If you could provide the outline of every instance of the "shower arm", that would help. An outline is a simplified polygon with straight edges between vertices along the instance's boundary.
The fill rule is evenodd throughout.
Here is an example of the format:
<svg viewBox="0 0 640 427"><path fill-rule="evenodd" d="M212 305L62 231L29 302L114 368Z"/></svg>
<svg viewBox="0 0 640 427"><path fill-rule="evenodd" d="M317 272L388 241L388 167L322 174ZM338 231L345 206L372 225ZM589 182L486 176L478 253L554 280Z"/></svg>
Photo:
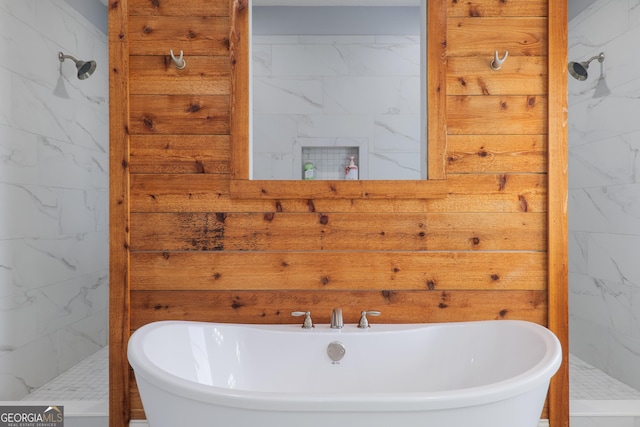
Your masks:
<svg viewBox="0 0 640 427"><path fill-rule="evenodd" d="M77 64L80 61L71 55L68 55L64 54L61 52L59 52L58 55L59 60L61 63L65 61L66 59L70 59L75 63Z"/></svg>
<svg viewBox="0 0 640 427"><path fill-rule="evenodd" d="M604 59L604 55L605 54L601 53L598 55L594 56L588 60L582 63L585 68L588 68L589 65L592 61L597 59L599 61L597 62L603 63Z"/></svg>

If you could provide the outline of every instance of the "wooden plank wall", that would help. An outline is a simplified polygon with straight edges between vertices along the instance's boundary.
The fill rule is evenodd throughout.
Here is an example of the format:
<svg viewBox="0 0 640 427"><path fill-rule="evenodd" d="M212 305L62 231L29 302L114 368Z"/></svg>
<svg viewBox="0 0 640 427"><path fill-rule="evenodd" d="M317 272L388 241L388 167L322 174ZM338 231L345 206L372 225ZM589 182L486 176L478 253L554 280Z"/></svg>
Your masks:
<svg viewBox="0 0 640 427"><path fill-rule="evenodd" d="M134 380L126 361L126 342L130 332L147 323L167 319L252 323L299 323L288 314L294 310L311 310L315 323L328 323L332 307L342 306L346 322L356 322L362 309L377 309L384 313L375 322L436 322L491 319L523 319L547 325L549 315L547 234L548 230L548 1L540 0L507 2L495 0L447 1L446 165L448 197L429 200L360 199L312 200L303 197L279 200L238 200L230 197L230 124L229 0L110 0L112 190L111 349L111 427L124 427L129 419L145 418ZM169 60L169 49L184 50L187 67L178 71ZM510 53L501 71L493 71L488 67L495 51Z"/></svg>

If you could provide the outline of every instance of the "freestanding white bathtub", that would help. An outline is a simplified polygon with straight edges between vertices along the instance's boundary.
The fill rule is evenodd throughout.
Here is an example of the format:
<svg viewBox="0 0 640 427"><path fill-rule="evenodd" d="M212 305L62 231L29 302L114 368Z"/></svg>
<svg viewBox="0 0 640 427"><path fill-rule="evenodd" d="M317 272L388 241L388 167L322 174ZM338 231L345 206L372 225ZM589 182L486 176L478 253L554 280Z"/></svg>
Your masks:
<svg viewBox="0 0 640 427"><path fill-rule="evenodd" d="M296 325L251 325L166 321L145 325L133 334L128 344L128 358L133 369L150 427L253 426L296 427L396 427L431 426L446 427L534 427L538 424L550 380L560 366L562 355L559 341L548 329L529 322L503 320L463 323L394 325L374 324L370 329L360 329L348 323L340 331L321 324L310 330ZM343 359L333 362L327 350L332 343L332 350L344 348Z"/></svg>

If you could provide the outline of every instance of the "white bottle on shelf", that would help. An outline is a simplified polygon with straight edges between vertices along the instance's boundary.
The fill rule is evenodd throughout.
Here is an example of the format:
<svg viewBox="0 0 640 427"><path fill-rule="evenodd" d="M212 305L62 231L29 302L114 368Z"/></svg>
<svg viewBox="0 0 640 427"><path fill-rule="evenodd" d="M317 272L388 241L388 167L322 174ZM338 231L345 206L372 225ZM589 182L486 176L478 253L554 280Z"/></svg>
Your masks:
<svg viewBox="0 0 640 427"><path fill-rule="evenodd" d="M354 156L350 156L350 163L346 168L346 174L345 179L348 180L358 180L358 167L355 165L354 160Z"/></svg>

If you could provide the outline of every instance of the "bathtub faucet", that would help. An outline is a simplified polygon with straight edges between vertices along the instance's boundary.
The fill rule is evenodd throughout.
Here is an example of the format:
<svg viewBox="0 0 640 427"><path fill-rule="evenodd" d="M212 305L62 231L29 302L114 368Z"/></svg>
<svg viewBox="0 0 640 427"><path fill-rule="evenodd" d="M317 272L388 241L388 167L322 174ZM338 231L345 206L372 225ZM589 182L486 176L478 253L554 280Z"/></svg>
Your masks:
<svg viewBox="0 0 640 427"><path fill-rule="evenodd" d="M334 308L332 314L331 319L331 323L330 325L331 329L339 329L343 328L343 323L342 310L339 308Z"/></svg>
<svg viewBox="0 0 640 427"><path fill-rule="evenodd" d="M304 321L302 327L304 329L311 329L314 327L313 322L311 318L311 312L309 311L292 311L291 315L296 317L300 316L304 316Z"/></svg>
<svg viewBox="0 0 640 427"><path fill-rule="evenodd" d="M370 326L367 316L380 316L382 312L375 310L370 310L368 311L362 311L361 313L361 317L358 326L358 328L365 329L369 328Z"/></svg>

